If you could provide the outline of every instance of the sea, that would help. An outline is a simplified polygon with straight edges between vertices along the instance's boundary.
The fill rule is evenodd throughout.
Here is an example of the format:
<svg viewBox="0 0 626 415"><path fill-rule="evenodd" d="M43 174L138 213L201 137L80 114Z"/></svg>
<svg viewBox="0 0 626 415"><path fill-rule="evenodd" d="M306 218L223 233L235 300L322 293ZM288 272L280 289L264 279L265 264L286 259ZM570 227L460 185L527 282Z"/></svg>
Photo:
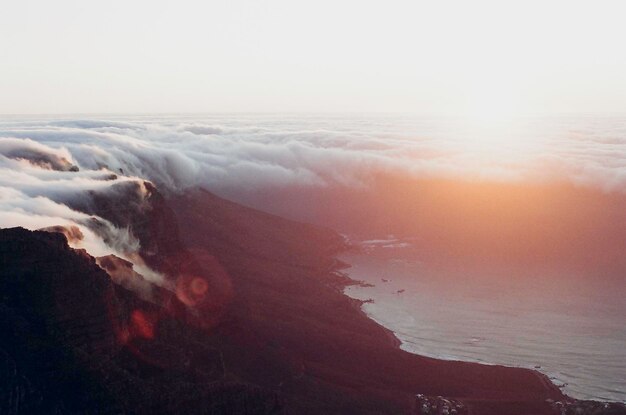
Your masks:
<svg viewBox="0 0 626 415"><path fill-rule="evenodd" d="M417 258L407 258L402 252L407 244L392 237L386 236L374 241L360 241L367 249L344 256L342 260L352 265L346 273L363 284L346 287L345 292L350 297L366 301L361 307L367 315L396 334L402 343L401 348L412 353L447 360L457 360L535 369L545 374L569 396L580 399L626 402L626 304L622 282L596 282L587 285L584 281L555 284L554 277L529 276L530 280L508 278L504 275L486 275L468 274L463 277L446 275L446 271L428 268Z"/></svg>

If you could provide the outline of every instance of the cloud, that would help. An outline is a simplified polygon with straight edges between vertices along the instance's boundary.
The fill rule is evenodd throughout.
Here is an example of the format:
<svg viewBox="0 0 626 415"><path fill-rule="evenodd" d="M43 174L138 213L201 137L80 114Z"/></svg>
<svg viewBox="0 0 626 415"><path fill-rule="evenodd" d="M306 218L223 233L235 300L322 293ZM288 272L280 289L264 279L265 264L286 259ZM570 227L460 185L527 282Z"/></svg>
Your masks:
<svg viewBox="0 0 626 415"><path fill-rule="evenodd" d="M25 161L37 167L45 169L61 171L77 171L78 168L71 162L72 158L68 151L64 148L55 149L32 140L28 139L2 138L0 141L0 154L9 159L21 161Z"/></svg>
<svg viewBox="0 0 626 415"><path fill-rule="evenodd" d="M110 174L152 180L163 190L177 191L199 185L215 190L244 191L274 186L304 185L311 186L347 185L352 186L366 185L370 177L381 172L426 176L462 177L466 179L529 180L563 180L615 190L624 182L623 162L626 156L625 141L626 127L621 119L598 120L583 118L528 119L511 128L495 131L469 126L458 120L399 117L334 117L330 120L323 117L215 116L199 117L181 116L177 117L122 117L112 120L93 120L13 121L0 124L0 137L9 137L12 143L23 138L28 145L45 146L46 154L55 154L90 172L92 178L103 170Z"/></svg>
<svg viewBox="0 0 626 415"><path fill-rule="evenodd" d="M527 180L531 181L564 180L609 191L621 191L626 183L626 120L619 118L581 118L561 117L523 120L505 129L496 130L469 125L462 120L400 116L244 116L203 116L120 117L109 119L11 119L0 124L0 226L24 226L31 229L55 226L76 227L85 237L72 240L73 245L84 248L94 255L115 255L132 262L138 249L137 241L128 229L103 217L94 205L96 198L131 196L139 210L145 190L142 181L151 180L162 191L178 192L190 187L203 186L215 191L226 190L231 195L277 187L300 186L367 186L370 179L381 173L401 174L416 177L450 177L467 179ZM135 261L135 265L150 274L146 266Z"/></svg>
<svg viewBox="0 0 626 415"><path fill-rule="evenodd" d="M86 250L94 257L113 255L132 262L146 279L154 283L164 284L163 276L147 267L139 255L140 244L128 226L118 226L95 210L96 198L121 198L120 193L124 193L124 199L135 204L137 209L141 209L141 203L145 200L146 190L142 179L130 176L121 176L105 169L90 169L80 170L74 167L74 158L67 148L61 146L55 147L26 138L0 137L0 228L20 226L32 230L41 229L63 233L72 247Z"/></svg>
<svg viewBox="0 0 626 415"><path fill-rule="evenodd" d="M61 226L67 228L74 235L80 234L82 237L69 238L70 244L76 248L86 249L92 256L101 256L114 254L123 258L129 257L139 250L139 243L133 236L128 229L118 228L106 219L74 210L64 204L56 202L44 196L31 197L15 189L0 186L0 228L20 226L33 230Z"/></svg>

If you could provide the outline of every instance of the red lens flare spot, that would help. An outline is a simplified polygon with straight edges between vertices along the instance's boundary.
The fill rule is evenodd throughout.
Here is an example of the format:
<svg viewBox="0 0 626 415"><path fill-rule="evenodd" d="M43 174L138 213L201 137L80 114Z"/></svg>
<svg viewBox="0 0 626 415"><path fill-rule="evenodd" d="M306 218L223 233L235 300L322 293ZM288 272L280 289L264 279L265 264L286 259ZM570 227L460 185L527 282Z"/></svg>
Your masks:
<svg viewBox="0 0 626 415"><path fill-rule="evenodd" d="M193 278L190 284L190 288L193 293L194 294L198 296L204 296L206 293L208 289L208 284L204 279L200 278Z"/></svg>
<svg viewBox="0 0 626 415"><path fill-rule="evenodd" d="M130 322L132 331L136 336L141 337L148 339L154 339L154 325L152 321L146 315L146 314L139 310L135 310L131 312Z"/></svg>
<svg viewBox="0 0 626 415"><path fill-rule="evenodd" d="M178 298L185 304L189 306L197 306L203 302L206 298L209 290L209 283L205 278L194 276L181 276L177 281L176 293Z"/></svg>

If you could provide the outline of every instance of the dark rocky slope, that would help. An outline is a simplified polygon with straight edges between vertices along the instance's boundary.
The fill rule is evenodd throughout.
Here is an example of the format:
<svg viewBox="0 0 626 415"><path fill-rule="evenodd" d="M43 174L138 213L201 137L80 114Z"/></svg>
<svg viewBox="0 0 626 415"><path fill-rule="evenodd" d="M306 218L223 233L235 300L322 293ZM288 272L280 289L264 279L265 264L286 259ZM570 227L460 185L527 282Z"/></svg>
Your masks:
<svg viewBox="0 0 626 415"><path fill-rule="evenodd" d="M365 316L352 301L336 289L332 265L326 257L341 245L335 235L246 208L201 190L171 200L179 225L181 238L188 247L207 250L218 258L228 272L235 292L228 317L213 333L223 341L226 365L236 369L238 376L274 389L284 395L289 413L408 413L413 409L415 393L450 396L463 399L476 414L501 413L502 404L510 405L510 413L550 413L546 398L562 399L561 392L539 374L529 370L434 360L406 353L398 348L398 342L392 334Z"/></svg>
<svg viewBox="0 0 626 415"><path fill-rule="evenodd" d="M428 359L401 351L393 334L366 317L338 288L346 281L335 272L339 265L332 255L344 247L342 239L334 232L285 220L237 205L200 190L165 200L152 188L147 220L134 212L117 211L116 204L99 205L98 212L114 222L131 226L147 249L143 253L149 263L167 273L172 290L155 287L149 301L113 281L86 253L68 248L64 235L18 229L0 229L0 413L101 413L318 414L396 414L417 412L415 395L444 396L463 403L472 414L555 414L555 402L566 399L559 390L534 371ZM107 257L99 262L111 272L128 270L129 263ZM137 275L129 271L122 276L128 288Z"/></svg>
<svg viewBox="0 0 626 415"><path fill-rule="evenodd" d="M193 413L216 414L238 413L251 414L271 414L280 412L281 403L276 393L252 385L228 379L224 374L221 352L211 346L206 333L191 326L182 315L164 311L164 307L139 300L135 294L113 284L107 274L97 266L94 260L83 252L70 249L61 234L28 231L20 228L0 230L0 414L112 414Z"/></svg>

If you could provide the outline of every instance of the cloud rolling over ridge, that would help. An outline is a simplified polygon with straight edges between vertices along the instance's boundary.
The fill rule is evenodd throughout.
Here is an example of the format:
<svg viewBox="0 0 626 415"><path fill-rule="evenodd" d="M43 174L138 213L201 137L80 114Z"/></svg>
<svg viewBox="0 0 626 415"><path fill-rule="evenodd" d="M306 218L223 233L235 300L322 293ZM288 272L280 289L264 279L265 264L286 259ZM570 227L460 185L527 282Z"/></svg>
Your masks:
<svg viewBox="0 0 626 415"><path fill-rule="evenodd" d="M554 117L522 119L504 127L474 125L466 120L401 116L236 116L216 116L108 117L101 119L14 118L0 121L0 226L23 226L34 229L58 225L75 226L84 234L84 239L73 243L98 256L114 254L127 259L138 249L138 242L128 229L119 228L90 208L94 195L132 194L139 209L145 196L144 179L155 183L161 191L174 193L197 185L234 195L266 189L344 186L366 188L372 178L384 173L419 178L426 177L470 180L521 181L562 181L596 187L605 191L622 191L626 182L626 119L617 117L593 118Z"/></svg>

